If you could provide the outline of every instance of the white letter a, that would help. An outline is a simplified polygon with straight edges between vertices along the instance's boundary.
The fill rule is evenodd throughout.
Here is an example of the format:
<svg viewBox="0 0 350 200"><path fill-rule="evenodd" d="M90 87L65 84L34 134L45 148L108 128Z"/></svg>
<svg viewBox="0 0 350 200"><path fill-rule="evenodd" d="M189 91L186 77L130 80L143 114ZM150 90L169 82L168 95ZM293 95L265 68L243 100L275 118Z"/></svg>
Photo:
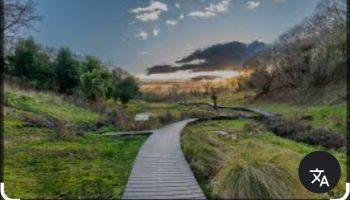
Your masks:
<svg viewBox="0 0 350 200"><path fill-rule="evenodd" d="M321 188L323 184L326 184L329 188L329 184L327 179L326 176L323 176L322 180L320 184L320 186Z"/></svg>

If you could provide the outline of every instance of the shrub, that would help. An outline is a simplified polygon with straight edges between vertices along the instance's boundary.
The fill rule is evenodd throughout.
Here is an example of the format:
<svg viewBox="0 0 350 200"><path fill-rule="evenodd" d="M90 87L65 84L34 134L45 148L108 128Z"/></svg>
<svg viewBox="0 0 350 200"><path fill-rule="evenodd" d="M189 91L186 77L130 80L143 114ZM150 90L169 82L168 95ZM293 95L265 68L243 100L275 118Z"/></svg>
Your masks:
<svg viewBox="0 0 350 200"><path fill-rule="evenodd" d="M327 148L333 148L337 149L343 147L345 144L345 140L344 136L340 134L334 133L326 129L320 128L316 128L318 129L313 129L309 132L300 133L293 138L297 141L302 142L313 145L319 145L323 146Z"/></svg>
<svg viewBox="0 0 350 200"><path fill-rule="evenodd" d="M96 101L104 98L107 90L107 88L103 77L99 71L96 71L92 72L87 72L81 75L80 78L81 85L80 87L82 91L82 92L87 99L91 101Z"/></svg>
<svg viewBox="0 0 350 200"><path fill-rule="evenodd" d="M159 116L158 119L160 123L164 125L167 124L168 124L177 120L177 117L173 114L170 112L168 111L164 114Z"/></svg>
<svg viewBox="0 0 350 200"><path fill-rule="evenodd" d="M131 77L128 77L122 80L117 83L116 88L118 88L115 92L117 93L112 96L118 97L123 105L127 104L129 101L129 100L134 98L140 93L138 84L135 79Z"/></svg>
<svg viewBox="0 0 350 200"><path fill-rule="evenodd" d="M305 122L297 120L288 120L278 119L270 122L270 128L272 128L272 131L279 136L293 139L292 138L299 133L306 132L310 130L311 130L311 126L306 124Z"/></svg>

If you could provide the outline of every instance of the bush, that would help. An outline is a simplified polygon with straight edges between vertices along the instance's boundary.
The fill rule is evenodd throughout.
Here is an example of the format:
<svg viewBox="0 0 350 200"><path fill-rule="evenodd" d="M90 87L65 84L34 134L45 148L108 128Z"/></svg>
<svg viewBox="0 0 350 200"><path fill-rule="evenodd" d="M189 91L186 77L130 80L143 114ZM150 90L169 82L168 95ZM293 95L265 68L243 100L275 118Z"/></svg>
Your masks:
<svg viewBox="0 0 350 200"><path fill-rule="evenodd" d="M126 105L129 101L131 99L135 98L139 93L139 88L138 84L135 79L131 78L133 77L128 77L118 82L116 88L118 88L118 90L116 92L115 96L119 97L120 100L122 104Z"/></svg>
<svg viewBox="0 0 350 200"><path fill-rule="evenodd" d="M164 125L171 123L177 120L177 117L173 114L170 112L168 111L164 114L159 116L158 119L161 124Z"/></svg>
<svg viewBox="0 0 350 200"><path fill-rule="evenodd" d="M301 134L296 135L294 139L297 141L302 142L313 145L319 145L323 146L327 148L333 148L337 149L343 147L345 144L345 140L344 136L340 134L334 133L326 129L319 128L317 129L313 129L309 132L299 133Z"/></svg>
<svg viewBox="0 0 350 200"><path fill-rule="evenodd" d="M104 99L107 89L105 82L104 84L105 81L101 75L101 73L99 72L89 72L85 73L80 76L81 88L83 95L84 93L85 98L91 101L97 101L100 99Z"/></svg>
<svg viewBox="0 0 350 200"><path fill-rule="evenodd" d="M290 139L294 138L297 134L310 131L311 130L311 126L306 124L305 122L297 120L290 120L276 119L269 122L269 126L276 135L283 137L290 138Z"/></svg>

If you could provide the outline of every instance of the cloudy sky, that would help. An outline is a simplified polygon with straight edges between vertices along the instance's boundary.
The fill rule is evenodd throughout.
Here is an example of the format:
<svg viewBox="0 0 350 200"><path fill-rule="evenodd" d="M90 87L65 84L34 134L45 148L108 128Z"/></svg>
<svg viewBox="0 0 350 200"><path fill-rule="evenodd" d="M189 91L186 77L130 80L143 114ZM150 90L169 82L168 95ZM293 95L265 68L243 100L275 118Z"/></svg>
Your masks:
<svg viewBox="0 0 350 200"><path fill-rule="evenodd" d="M58 47L65 46L82 55L88 54L97 56L106 62L110 62L135 74L143 74L146 68L159 64L171 64L176 60L187 55L196 49L208 47L213 44L234 41L249 42L258 39L271 44L281 33L311 14L318 0L131 0L35 0L38 5L38 9L45 19L40 24L36 26L37 32L33 32L34 38L43 44Z"/></svg>

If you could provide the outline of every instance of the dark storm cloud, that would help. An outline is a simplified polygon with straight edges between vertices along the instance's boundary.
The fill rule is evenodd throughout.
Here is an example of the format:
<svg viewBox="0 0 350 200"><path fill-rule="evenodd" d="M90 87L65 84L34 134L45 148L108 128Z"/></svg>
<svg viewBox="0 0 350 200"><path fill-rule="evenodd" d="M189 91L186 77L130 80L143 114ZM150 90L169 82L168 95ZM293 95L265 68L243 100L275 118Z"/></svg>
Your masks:
<svg viewBox="0 0 350 200"><path fill-rule="evenodd" d="M266 48L266 44L262 42L255 41L250 44L246 44L241 42L234 41L228 43L220 44L216 44L204 49L199 49L187 56L175 62L181 66L163 65L157 65L147 69L147 74L169 73L182 70L201 71L230 70L228 69L239 69L247 58ZM192 63L196 61L203 61L198 63Z"/></svg>

